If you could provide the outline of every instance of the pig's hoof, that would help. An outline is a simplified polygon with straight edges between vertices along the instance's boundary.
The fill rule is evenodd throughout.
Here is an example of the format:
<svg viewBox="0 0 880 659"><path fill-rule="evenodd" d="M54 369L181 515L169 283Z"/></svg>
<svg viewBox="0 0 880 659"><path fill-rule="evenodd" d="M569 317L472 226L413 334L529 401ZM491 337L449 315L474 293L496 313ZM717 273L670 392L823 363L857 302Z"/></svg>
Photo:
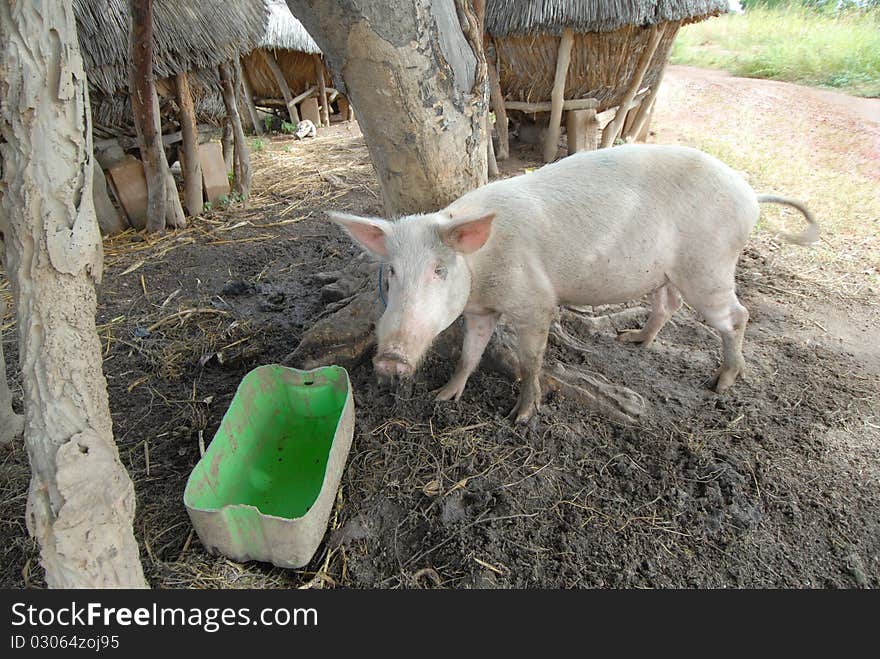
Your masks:
<svg viewBox="0 0 880 659"><path fill-rule="evenodd" d="M735 382L743 370L739 368L729 368L721 367L716 373L713 378L711 388L717 393L722 393L730 388Z"/></svg>
<svg viewBox="0 0 880 659"><path fill-rule="evenodd" d="M435 392L435 400L440 401L459 400L464 390L464 385L459 386L456 382L451 381L443 387Z"/></svg>
<svg viewBox="0 0 880 659"><path fill-rule="evenodd" d="M537 404L533 403L529 403L525 405L518 403L508 415L507 419L516 425L525 425L532 419L537 409Z"/></svg>
<svg viewBox="0 0 880 659"><path fill-rule="evenodd" d="M652 343L654 343L654 336L645 336L645 330L641 329L639 330L622 330L617 333L617 340L623 343L641 343L643 348L650 348Z"/></svg>
<svg viewBox="0 0 880 659"><path fill-rule="evenodd" d="M0 446L4 446L10 444L22 436L24 427L24 416L20 414L14 414L4 418L0 418Z"/></svg>

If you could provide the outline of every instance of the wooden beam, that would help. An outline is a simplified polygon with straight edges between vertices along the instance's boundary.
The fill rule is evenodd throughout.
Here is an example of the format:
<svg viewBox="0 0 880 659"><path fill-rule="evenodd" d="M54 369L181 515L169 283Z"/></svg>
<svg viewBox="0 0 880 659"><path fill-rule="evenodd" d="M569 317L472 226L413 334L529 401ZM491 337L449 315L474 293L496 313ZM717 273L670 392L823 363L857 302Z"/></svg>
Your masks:
<svg viewBox="0 0 880 659"><path fill-rule="evenodd" d="M165 230L166 182L165 177L168 167L161 141L160 111L153 70L153 0L130 0L131 24L129 43L130 62L129 85L134 124L136 129L147 186L147 214L146 229L151 232L159 232Z"/></svg>
<svg viewBox="0 0 880 659"><path fill-rule="evenodd" d="M94 148L96 152L106 149L117 143L124 150L128 150L138 147L138 139L124 136L119 137L110 138L94 141ZM197 126L199 142L202 143L218 136L219 132L216 127L206 124L200 124ZM178 131L161 136L164 148L182 141L182 131Z"/></svg>
<svg viewBox="0 0 880 659"><path fill-rule="evenodd" d="M272 54L263 49L261 48L257 50L272 73L279 88L285 100L291 122L298 125L300 118L296 106L296 102L293 100L291 91L280 67Z"/></svg>
<svg viewBox="0 0 880 659"><path fill-rule="evenodd" d="M551 102L531 102L513 101L507 100L505 103L507 110L516 110L531 113L551 112ZM562 105L563 111L587 109L595 109L599 107L599 102L595 99L588 98L586 99L577 99L565 100Z"/></svg>
<svg viewBox="0 0 880 659"><path fill-rule="evenodd" d="M329 104L326 84L324 76L324 65L320 54L315 54L313 57L318 90L318 94L321 104L321 116L322 124L326 127L330 127L330 121Z"/></svg>
<svg viewBox="0 0 880 659"><path fill-rule="evenodd" d="M235 84L232 68L228 63L223 63L218 66L220 77L222 94L228 117L232 125L234 148L233 173L234 171L233 189L245 198L249 195L251 183L251 171L249 153L236 103L234 90Z"/></svg>
<svg viewBox="0 0 880 659"><path fill-rule="evenodd" d="M201 214L203 206L203 194L201 166L198 149L199 143L198 133L192 97L187 72L175 75L177 101L180 109L179 115L184 155L182 171L184 180L184 196L187 213L191 216Z"/></svg>
<svg viewBox="0 0 880 659"><path fill-rule="evenodd" d="M543 158L545 162L550 162L556 159L564 100L564 95L574 35L572 29L565 28L560 39L557 55L556 67L551 97L550 121L547 129L543 151Z"/></svg>
<svg viewBox="0 0 880 659"><path fill-rule="evenodd" d="M656 24L651 27L648 41L640 56L632 79L618 107L618 111L614 119L604 130L601 145L603 149L613 145L623 125L628 110L634 98L641 88L642 81L663 34L663 25Z"/></svg>
<svg viewBox="0 0 880 659"><path fill-rule="evenodd" d="M626 141L644 140L647 133L647 128L650 122L656 100L665 72L668 60L665 60L662 64L658 75L648 95L643 101L636 116L629 133L625 137ZM682 23L681 22L671 22L665 25L665 32L671 33L673 40Z"/></svg>
<svg viewBox="0 0 880 659"><path fill-rule="evenodd" d="M241 59L237 58L233 60L235 68L235 74L240 86L241 96L247 109L251 124L256 135L263 135L263 127L260 122L258 113L254 103L250 85L244 69L241 65Z"/></svg>

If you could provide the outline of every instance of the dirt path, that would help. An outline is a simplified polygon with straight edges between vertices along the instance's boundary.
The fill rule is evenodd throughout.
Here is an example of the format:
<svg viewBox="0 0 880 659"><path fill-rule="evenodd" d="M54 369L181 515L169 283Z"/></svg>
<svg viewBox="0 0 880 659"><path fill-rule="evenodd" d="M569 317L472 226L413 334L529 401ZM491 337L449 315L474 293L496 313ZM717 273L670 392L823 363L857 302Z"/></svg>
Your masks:
<svg viewBox="0 0 880 659"><path fill-rule="evenodd" d="M652 140L693 144L720 152L764 187L807 198L838 231L813 251L779 246L766 226L757 231L740 264L737 286L752 316L744 343L749 375L730 392L718 397L703 384L718 363L719 340L687 307L678 313L649 351L618 343L612 329L591 331L570 320L565 328L594 348L585 354L554 346L550 355L586 367L643 395L651 413L638 423L623 426L592 415L560 396L548 397L533 428L512 428L503 417L516 400L516 383L481 367L459 403L435 404L429 395L452 373L450 361L431 354L408 396L378 386L368 363L351 370L357 410L356 432L331 530L310 567L297 572L209 556L194 536L181 501L185 480L198 459L200 438L209 442L242 376L256 365L281 361L324 307L315 274L345 266L356 254L349 241L317 217L325 207L367 214L382 212L362 138L341 125L306 143L273 137L254 158L256 195L251 207L218 212L189 229L160 239L123 238L110 244L99 315L114 428L123 461L132 474L138 497L136 530L148 579L160 587L295 587L309 582L342 587L666 587L880 587L880 319L872 258L877 219L862 211L876 192L871 166L877 124L812 90L672 67L659 102ZM35 549L24 528L27 458L20 445L0 458L0 586L41 585ZM213 308L223 313L194 315L150 333L145 329L180 309ZM8 330L3 336L11 377L18 378L16 343ZM849 183L840 185L838 172L850 172Z"/></svg>

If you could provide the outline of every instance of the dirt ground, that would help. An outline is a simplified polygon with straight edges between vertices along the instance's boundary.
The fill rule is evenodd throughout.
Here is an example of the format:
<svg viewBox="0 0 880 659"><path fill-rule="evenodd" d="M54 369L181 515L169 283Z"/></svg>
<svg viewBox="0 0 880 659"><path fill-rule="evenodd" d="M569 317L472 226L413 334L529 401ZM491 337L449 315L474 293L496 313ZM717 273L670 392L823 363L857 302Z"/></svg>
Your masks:
<svg viewBox="0 0 880 659"><path fill-rule="evenodd" d="M745 341L748 376L722 397L705 386L719 359L719 340L687 307L683 308L648 350L616 342L613 330L591 331L569 319L564 327L593 347L587 354L554 349L552 356L587 367L647 398L651 412L637 424L621 425L596 416L558 395L547 399L534 426L515 429L504 418L516 400L516 383L483 368L474 374L460 403L435 403L428 393L444 383L454 365L430 355L407 396L377 385L369 362L351 370L357 414L355 437L327 537L308 568L291 572L255 562L240 564L206 553L194 533L181 500L186 480L199 457L199 441L209 442L241 378L254 366L283 360L325 306L315 274L345 266L357 253L340 231L320 219L323 208L381 214L381 203L362 139L355 126L338 125L306 143L273 137L255 157L255 195L248 206L213 211L188 230L156 238L127 234L106 242L108 267L99 298L98 316L116 438L139 497L135 526L147 578L153 587L555 588L560 587L748 587L880 587L880 316L875 263L856 263L857 286L836 287L834 280L804 276L813 251L778 244L767 231L758 231L743 256L738 273L739 295L752 314ZM691 134L710 134L724 117L724 98L760 98L767 121L783 126L797 86L776 97L760 92L763 83L674 70L669 71L650 141L689 143ZM29 467L20 443L0 456L0 587L42 587L37 548L25 532L24 513ZM812 95L809 102L828 116L839 116L841 141L857 126L864 135L878 135L873 119ZM15 337L7 322L2 337L14 391L20 390ZM855 165L872 168L870 142Z"/></svg>

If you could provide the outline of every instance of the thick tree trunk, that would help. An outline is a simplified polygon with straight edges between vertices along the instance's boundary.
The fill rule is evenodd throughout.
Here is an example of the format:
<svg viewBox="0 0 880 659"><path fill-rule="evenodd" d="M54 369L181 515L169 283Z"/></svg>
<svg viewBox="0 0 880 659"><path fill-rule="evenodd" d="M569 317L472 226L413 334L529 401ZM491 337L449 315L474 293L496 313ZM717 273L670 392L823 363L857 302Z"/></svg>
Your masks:
<svg viewBox="0 0 880 659"><path fill-rule="evenodd" d="M27 507L27 528L37 539L49 587L146 587L132 526L135 503L133 485L120 461L113 437L100 346L95 327L96 298L94 284L101 276L103 253L92 197L93 155L87 90L71 1L34 0L26 2L0 2L0 20L4 34L0 47L0 97L3 172L0 224L6 243L8 272L17 304L17 320L26 425L26 445L32 471Z"/></svg>
<svg viewBox="0 0 880 659"><path fill-rule="evenodd" d="M187 73L179 73L175 78L177 99L179 108L179 122L181 127L183 158L184 197L187 211L191 217L202 213L203 203L203 187L201 166L199 156L199 138L192 96Z"/></svg>
<svg viewBox="0 0 880 659"><path fill-rule="evenodd" d="M235 82L233 72L229 64L225 63L219 65L222 95L228 118L231 122L233 132L234 150L233 170L234 174L232 189L246 198L249 194L251 183L251 171L248 148L243 130L234 92L235 88Z"/></svg>
<svg viewBox="0 0 880 659"><path fill-rule="evenodd" d="M300 120L298 111L288 84L279 65L272 54L263 48L257 50L272 73L283 96L288 110L290 121L294 124L298 124Z"/></svg>
<svg viewBox="0 0 880 659"><path fill-rule="evenodd" d="M166 174L168 170L161 139L161 128L159 104L152 67L153 57L153 21L152 0L130 0L131 21L130 30L130 73L129 88L134 122L139 141L141 157L147 184L148 198L146 230L156 232L164 230L166 219Z"/></svg>
<svg viewBox="0 0 880 659"><path fill-rule="evenodd" d="M351 99L379 178L386 210L390 216L436 210L487 181L487 156L484 118L488 107L485 60L480 30L466 0L418 0L406 3L390 3L377 0L352 0L343 4L332 0L287 0L292 11L314 37L337 77L335 87Z"/></svg>

